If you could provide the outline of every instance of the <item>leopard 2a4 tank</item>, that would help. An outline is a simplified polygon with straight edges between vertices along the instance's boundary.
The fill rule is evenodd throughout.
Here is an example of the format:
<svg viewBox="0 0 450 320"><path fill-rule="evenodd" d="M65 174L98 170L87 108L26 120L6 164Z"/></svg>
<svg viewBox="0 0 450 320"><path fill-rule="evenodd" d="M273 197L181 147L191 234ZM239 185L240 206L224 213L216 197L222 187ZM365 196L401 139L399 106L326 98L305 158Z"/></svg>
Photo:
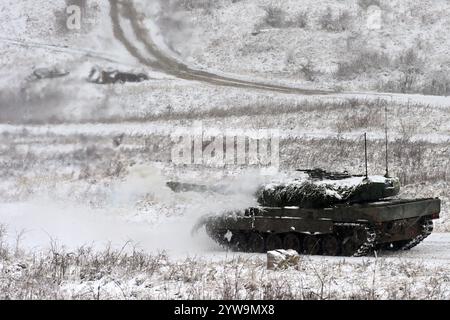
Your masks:
<svg viewBox="0 0 450 320"><path fill-rule="evenodd" d="M364 133L365 175L351 175L346 172L341 173L337 172L331 173L321 169L301 170L289 173L287 178L262 185L255 194L258 206L239 211L206 217L202 221L209 236L222 245L237 251L262 252L278 249L292 249L305 254L313 254L353 256L363 256L372 254L376 250L408 250L416 246L433 232L433 220L439 218L441 203L439 198L407 199L394 198L401 192L399 179L389 176L388 158L387 109L385 110L386 118L385 132L386 136L386 171L384 176L368 176L367 135ZM307 174L306 178L296 178L297 173Z"/></svg>
<svg viewBox="0 0 450 320"><path fill-rule="evenodd" d="M398 194L400 188L398 179L380 176L352 176L345 173L329 173L319 169L308 171L309 179L303 180L295 179L261 186L256 194L259 206L235 212L230 212L217 216L205 217L204 222L208 235L220 244L235 251L262 252L278 249L292 249L305 254L322 255L365 256L378 249L395 250L407 250L417 245L433 231L433 219L439 218L441 202L438 198L416 199L397 199L391 198Z"/></svg>

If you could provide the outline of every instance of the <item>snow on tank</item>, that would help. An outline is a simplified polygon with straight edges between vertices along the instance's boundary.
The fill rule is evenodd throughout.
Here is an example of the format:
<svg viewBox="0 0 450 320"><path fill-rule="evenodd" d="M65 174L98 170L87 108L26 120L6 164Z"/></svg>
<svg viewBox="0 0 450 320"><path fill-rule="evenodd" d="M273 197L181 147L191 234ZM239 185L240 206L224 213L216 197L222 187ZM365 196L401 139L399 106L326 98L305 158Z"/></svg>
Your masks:
<svg viewBox="0 0 450 320"><path fill-rule="evenodd" d="M400 190L400 184L397 178L378 176L352 176L345 173L331 173L318 169L306 171L307 175L302 177L289 178L269 183L260 187L256 193L258 202L261 206L276 207L296 206L306 208L319 208L341 203L353 203L374 201L394 196L398 194Z"/></svg>

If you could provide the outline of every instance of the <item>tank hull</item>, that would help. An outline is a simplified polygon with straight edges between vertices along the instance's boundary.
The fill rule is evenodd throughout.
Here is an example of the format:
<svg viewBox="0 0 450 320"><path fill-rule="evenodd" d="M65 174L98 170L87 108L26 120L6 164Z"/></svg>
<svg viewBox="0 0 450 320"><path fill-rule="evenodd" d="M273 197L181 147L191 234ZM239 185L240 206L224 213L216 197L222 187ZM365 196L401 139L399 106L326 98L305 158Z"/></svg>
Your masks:
<svg viewBox="0 0 450 320"><path fill-rule="evenodd" d="M399 249L408 249L412 248L412 242L416 245L432 232L432 220L439 218L441 203L439 199L415 199L413 200L386 200L362 204L340 205L327 208L314 209L294 207L264 207L250 208L241 213L233 213L208 218L205 224L209 235L221 244L237 250L250 251L255 248L262 249L264 240L264 249L255 251L261 251L272 249L274 245L287 249L296 249L304 253L306 246L310 252L311 243L315 240L321 248L316 254L320 252L325 254L336 251L343 255L365 255L377 248L389 249L398 245ZM333 247L333 243L337 250L323 250L326 246ZM353 251L348 248L344 250L344 245L351 247L352 242L355 247ZM258 246L248 244L253 240L258 241ZM289 243L294 243L295 248L288 248ZM359 250L362 246L366 250Z"/></svg>

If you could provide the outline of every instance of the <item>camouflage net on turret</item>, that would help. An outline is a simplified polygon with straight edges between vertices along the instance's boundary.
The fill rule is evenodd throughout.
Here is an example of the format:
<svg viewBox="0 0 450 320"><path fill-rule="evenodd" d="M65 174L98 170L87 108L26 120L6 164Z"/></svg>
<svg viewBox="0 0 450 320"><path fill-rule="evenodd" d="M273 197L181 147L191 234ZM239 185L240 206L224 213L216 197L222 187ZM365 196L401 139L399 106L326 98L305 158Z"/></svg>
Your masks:
<svg viewBox="0 0 450 320"><path fill-rule="evenodd" d="M397 186L390 189L386 187L385 183L381 181L375 182L361 179L357 183L341 184L331 182L327 183L323 181L319 182L308 180L304 181L296 180L284 183L272 184L265 185L259 188L256 195L259 204L263 206L274 207L293 206L297 206L305 208L321 208L344 202L358 202L373 201L398 194L399 190Z"/></svg>
<svg viewBox="0 0 450 320"><path fill-rule="evenodd" d="M304 181L302 182L296 182L284 184L272 184L261 187L257 192L257 199L260 205L272 207L291 206L298 206L308 208L323 207L337 203L341 201L343 195L340 194L331 190L324 185L319 185L309 181ZM341 192L345 194L349 192Z"/></svg>

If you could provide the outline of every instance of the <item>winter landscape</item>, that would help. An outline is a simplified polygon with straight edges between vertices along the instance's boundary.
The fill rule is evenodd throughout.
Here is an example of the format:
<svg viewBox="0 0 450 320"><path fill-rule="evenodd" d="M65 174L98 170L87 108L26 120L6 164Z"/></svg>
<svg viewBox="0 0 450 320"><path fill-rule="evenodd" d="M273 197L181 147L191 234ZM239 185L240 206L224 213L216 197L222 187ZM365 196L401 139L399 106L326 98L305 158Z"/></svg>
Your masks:
<svg viewBox="0 0 450 320"><path fill-rule="evenodd" d="M56 1L2 0L0 7L0 299L440 299L450 299L450 74L449 2L444 0L116 0L60 0ZM217 215L258 205L255 195L261 184L288 176L296 169L322 168L329 171L365 174L364 132L367 136L367 159L369 175L385 175L385 144L386 126L388 130L388 160L390 174L398 178L402 188L396 198L441 198L441 211L430 236L409 251L379 251L364 257L351 257L301 254L298 263L284 270L268 270L265 253L236 252L217 245L198 223L206 215ZM277 155L268 166L232 158L232 164L222 163L223 154L217 149L217 137L267 138L264 134L275 136ZM180 157L180 140L197 137L200 131L202 159ZM168 186L169 181L206 186L177 192Z"/></svg>

